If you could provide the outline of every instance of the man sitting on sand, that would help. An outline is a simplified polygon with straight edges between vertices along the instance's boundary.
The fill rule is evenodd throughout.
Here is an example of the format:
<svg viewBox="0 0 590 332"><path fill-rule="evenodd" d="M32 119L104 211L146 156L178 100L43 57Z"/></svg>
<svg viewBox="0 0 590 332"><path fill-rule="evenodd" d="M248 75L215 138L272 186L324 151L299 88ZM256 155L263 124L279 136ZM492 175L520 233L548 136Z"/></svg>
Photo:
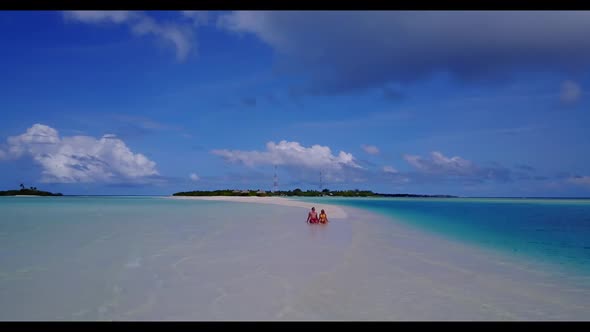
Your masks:
<svg viewBox="0 0 590 332"><path fill-rule="evenodd" d="M312 207L310 212L308 214L307 223L314 224L319 222L317 215L317 212L315 211L315 207Z"/></svg>

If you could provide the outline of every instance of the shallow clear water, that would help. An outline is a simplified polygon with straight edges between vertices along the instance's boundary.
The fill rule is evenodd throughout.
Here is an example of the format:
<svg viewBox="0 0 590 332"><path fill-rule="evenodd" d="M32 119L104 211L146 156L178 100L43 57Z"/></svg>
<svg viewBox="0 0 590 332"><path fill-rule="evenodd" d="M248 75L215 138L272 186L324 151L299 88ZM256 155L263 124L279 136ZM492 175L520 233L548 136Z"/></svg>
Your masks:
<svg viewBox="0 0 590 332"><path fill-rule="evenodd" d="M326 198L304 198L299 200L317 201L366 209L396 218L397 222L403 222L421 229L454 239L534 260L556 264L576 272L590 274L590 199L511 199L461 198L446 199L412 198Z"/></svg>
<svg viewBox="0 0 590 332"><path fill-rule="evenodd" d="M327 255L333 255L335 250L350 243L350 230L341 227L328 233L316 228L310 230L305 223L305 210L284 206L142 197L0 197L0 320L66 320L205 319L273 319L283 306L284 286L273 274L283 273L296 281L302 281L325 268ZM326 246L322 252L314 252L313 260L297 259L302 256L309 257L314 244Z"/></svg>
<svg viewBox="0 0 590 332"><path fill-rule="evenodd" d="M0 197L0 320L496 320L588 320L590 311L590 280L514 261L418 231L385 217L355 209L347 209L349 219L332 219L329 225L306 225L307 208L273 205L142 197ZM404 222L440 234L462 234L473 241L479 233L482 241L504 236L503 229L491 220L488 228L467 228L462 213L476 217L482 213L481 206L468 201L460 209L435 202L372 200L323 200L327 203L352 205L394 217L404 216ZM560 215L564 208L540 204L527 213ZM518 206L513 210L491 204L488 209L526 215ZM568 216L585 215L585 204L581 209L568 212ZM452 222L447 226L440 218L440 211ZM543 219L547 230L552 219ZM522 238L525 228L513 236ZM546 241L559 241L548 235ZM520 220L509 215L507 220Z"/></svg>

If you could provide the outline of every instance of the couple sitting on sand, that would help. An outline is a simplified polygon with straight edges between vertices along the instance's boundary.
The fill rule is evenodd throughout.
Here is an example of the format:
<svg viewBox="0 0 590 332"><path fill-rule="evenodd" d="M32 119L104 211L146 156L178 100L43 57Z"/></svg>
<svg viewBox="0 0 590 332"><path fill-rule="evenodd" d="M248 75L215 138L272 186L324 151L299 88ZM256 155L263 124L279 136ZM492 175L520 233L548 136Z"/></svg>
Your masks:
<svg viewBox="0 0 590 332"><path fill-rule="evenodd" d="M307 222L307 223L312 224L316 224L318 223L325 224L329 222L327 216L327 215L323 209L322 209L318 219L317 211L316 213L315 208L316 207L312 207L310 212L308 213Z"/></svg>

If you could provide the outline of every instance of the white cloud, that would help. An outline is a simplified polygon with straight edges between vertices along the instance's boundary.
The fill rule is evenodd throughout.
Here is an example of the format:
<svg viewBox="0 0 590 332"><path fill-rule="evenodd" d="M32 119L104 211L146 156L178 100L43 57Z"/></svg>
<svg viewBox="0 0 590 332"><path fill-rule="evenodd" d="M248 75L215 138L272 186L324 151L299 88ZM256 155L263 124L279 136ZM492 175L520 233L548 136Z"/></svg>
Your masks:
<svg viewBox="0 0 590 332"><path fill-rule="evenodd" d="M384 166L383 168L383 172L388 173L394 174L399 172L394 168L391 166Z"/></svg>
<svg viewBox="0 0 590 332"><path fill-rule="evenodd" d="M582 93L581 87L575 82L570 80L567 80L562 83L561 90L560 98L563 103L569 103L569 104L577 102L580 98Z"/></svg>
<svg viewBox="0 0 590 332"><path fill-rule="evenodd" d="M332 155L331 149L327 146L315 145L308 148L304 147L297 142L290 142L283 140L278 143L270 142L266 144L267 151L216 150L213 150L212 153L223 157L227 160L233 162L241 162L246 165L250 166L261 165L286 165L318 170L327 169L339 170L344 167L361 168L355 161L352 154L340 151L338 155Z"/></svg>
<svg viewBox="0 0 590 332"><path fill-rule="evenodd" d="M361 145L362 149L367 153L373 155L379 154L380 151L379 150L376 146L370 145Z"/></svg>
<svg viewBox="0 0 590 332"><path fill-rule="evenodd" d="M192 48L191 42L192 38L192 32L191 28L171 23L161 23L157 22L151 17L141 12L119 11L68 11L64 12L64 19L90 24L105 23L124 24L128 25L133 33L140 36L147 35L152 35L174 46L175 47L177 59L182 61L187 57Z"/></svg>
<svg viewBox="0 0 590 332"><path fill-rule="evenodd" d="M189 177L190 177L191 180L196 181L200 180L200 178L197 174L193 173L191 173Z"/></svg>
<svg viewBox="0 0 590 332"><path fill-rule="evenodd" d="M23 134L7 138L9 157L16 158L24 156L29 156L42 167L42 181L60 183L139 181L151 176L157 176L156 164L141 154L135 154L127 147L125 143L114 135L108 134L98 139L88 136L78 136L60 137L56 129L42 124L35 124Z"/></svg>
<svg viewBox="0 0 590 332"><path fill-rule="evenodd" d="M7 139L8 147L8 151L11 156L17 158L28 152L36 154L41 154L44 149L50 148L60 143L60 140L58 136L58 132L53 128L39 124L35 124L23 134L19 136L10 137Z"/></svg>
<svg viewBox="0 0 590 332"><path fill-rule="evenodd" d="M472 162L457 156L451 158L445 157L441 152L432 152L429 160L415 155L404 155L404 159L412 166L421 171L428 173L450 173L460 175L472 174L476 171L476 167Z"/></svg>
<svg viewBox="0 0 590 332"><path fill-rule="evenodd" d="M270 12L268 13L253 11L235 11L225 15L219 16L217 23L217 27L225 29L235 32L247 32L255 34L262 40L271 45L280 49L287 49L289 44L284 35L283 31L273 31L273 26L276 24L274 15Z"/></svg>
<svg viewBox="0 0 590 332"><path fill-rule="evenodd" d="M340 182L349 180L354 176L358 176L358 172L367 170L358 165L352 154L341 151L337 154L333 154L330 148L326 146L316 145L309 147L305 147L296 142L290 142L283 140L277 144L273 142L267 142L265 151L214 150L210 153L223 157L227 162L240 163L250 167L254 167L260 165L276 165L286 170L298 179L314 183L319 180L319 173L321 172L324 180L330 182Z"/></svg>
<svg viewBox="0 0 590 332"><path fill-rule="evenodd" d="M571 177L566 180L569 183L577 185L586 186L590 187L590 176L574 176L576 177Z"/></svg>

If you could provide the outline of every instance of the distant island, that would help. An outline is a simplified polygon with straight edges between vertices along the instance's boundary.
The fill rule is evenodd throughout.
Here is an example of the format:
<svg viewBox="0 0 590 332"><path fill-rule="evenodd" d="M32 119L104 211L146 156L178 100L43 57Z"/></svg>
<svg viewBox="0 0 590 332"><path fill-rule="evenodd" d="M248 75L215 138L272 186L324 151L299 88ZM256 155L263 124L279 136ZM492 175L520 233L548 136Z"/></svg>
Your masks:
<svg viewBox="0 0 590 332"><path fill-rule="evenodd" d="M35 196L64 196L60 193L53 193L45 191L38 190L36 187L25 188L23 184L20 185L21 189L19 190L14 190L0 191L0 196Z"/></svg>
<svg viewBox="0 0 590 332"><path fill-rule="evenodd" d="M444 195L427 195L405 194L389 194L375 193L371 191L363 190L354 190L332 191L325 189L321 191L311 190L303 191L298 188L292 191L276 191L250 190L234 190L228 189L224 190L204 191L194 191L173 193L173 196L256 196L260 197L271 196L319 197L325 196L338 197L408 197L431 198L455 198L458 196Z"/></svg>

